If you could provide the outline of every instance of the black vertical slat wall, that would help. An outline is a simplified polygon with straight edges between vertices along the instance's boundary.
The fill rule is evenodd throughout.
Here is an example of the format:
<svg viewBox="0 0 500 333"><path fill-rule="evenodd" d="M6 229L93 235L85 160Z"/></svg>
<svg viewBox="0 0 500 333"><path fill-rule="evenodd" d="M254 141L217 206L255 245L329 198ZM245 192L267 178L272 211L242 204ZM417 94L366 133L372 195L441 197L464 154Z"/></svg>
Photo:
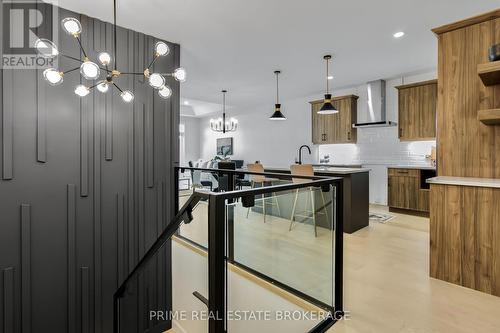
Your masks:
<svg viewBox="0 0 500 333"><path fill-rule="evenodd" d="M110 332L112 328L112 294L166 225L174 213L173 168L178 162L179 84L171 78L166 78L174 93L170 100L161 99L142 77L120 77L116 81L121 87L135 92L134 104L123 104L117 90L111 90L104 96L96 90L84 98L77 97L72 90L83 80L77 71L64 76L64 83L53 88L42 79L42 70L5 70L0 70L0 333L41 332L61 333ZM134 314L125 320L139 333L157 324L135 314L146 314L148 308L163 310L171 307L169 252L168 245L158 257L157 263L142 276L134 300L126 300L135 307ZM157 39L134 31L118 28L118 70L142 72L151 60L153 46ZM78 18L83 26L82 42L93 61L97 59L98 52L105 50L112 54L112 24L60 9L58 20L70 16ZM171 73L179 64L179 45L170 43L171 53L154 63L154 71ZM60 30L57 44L61 52L76 57L82 57L75 40ZM69 59L59 59L59 68L65 70L77 67L78 63Z"/></svg>

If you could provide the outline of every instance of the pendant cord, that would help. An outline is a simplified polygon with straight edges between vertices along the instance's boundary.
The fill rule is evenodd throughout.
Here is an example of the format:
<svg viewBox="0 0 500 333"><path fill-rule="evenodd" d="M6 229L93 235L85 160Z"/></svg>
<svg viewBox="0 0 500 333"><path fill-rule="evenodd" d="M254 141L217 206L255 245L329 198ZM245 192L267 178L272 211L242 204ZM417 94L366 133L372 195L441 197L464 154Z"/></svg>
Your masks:
<svg viewBox="0 0 500 333"><path fill-rule="evenodd" d="M226 94L225 96L226 92L224 90L223 92L223 115L224 117L226 113L225 108L225 104L226 100L225 98Z"/></svg>
<svg viewBox="0 0 500 333"><path fill-rule="evenodd" d="M116 17L116 0L113 0L113 15L114 33L114 51L113 49L114 55L114 68L116 71L117 67L117 59L116 61L117 55L116 56L117 46L117 36Z"/></svg>
<svg viewBox="0 0 500 333"><path fill-rule="evenodd" d="M327 73L326 78L327 88L326 93L329 94L329 78L328 80L329 72L329 59L326 59L326 71Z"/></svg>
<svg viewBox="0 0 500 333"><path fill-rule="evenodd" d="M277 92L277 96L276 101L277 99L277 104L279 104L279 84L278 79L279 81L278 77L279 73L276 73L276 84Z"/></svg>
<svg viewBox="0 0 500 333"><path fill-rule="evenodd" d="M227 132L226 131L226 120L225 122L226 118L225 105L225 93L223 90L223 122L222 120L223 124L222 123L223 127L223 133Z"/></svg>

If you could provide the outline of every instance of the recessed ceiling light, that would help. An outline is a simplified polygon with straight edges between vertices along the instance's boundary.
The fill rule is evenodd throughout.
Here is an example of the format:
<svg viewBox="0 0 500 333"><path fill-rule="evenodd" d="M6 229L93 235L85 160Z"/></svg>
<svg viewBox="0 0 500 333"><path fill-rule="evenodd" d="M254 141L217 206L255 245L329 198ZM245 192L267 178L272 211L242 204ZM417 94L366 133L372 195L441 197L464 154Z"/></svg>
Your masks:
<svg viewBox="0 0 500 333"><path fill-rule="evenodd" d="M404 36L405 34L404 32L400 31L393 34L394 39L395 38L400 38Z"/></svg>
<svg viewBox="0 0 500 333"><path fill-rule="evenodd" d="M189 101L184 101L184 105L189 105Z"/></svg>
<svg viewBox="0 0 500 333"><path fill-rule="evenodd" d="M327 79L329 80L333 80L333 76L328 76Z"/></svg>

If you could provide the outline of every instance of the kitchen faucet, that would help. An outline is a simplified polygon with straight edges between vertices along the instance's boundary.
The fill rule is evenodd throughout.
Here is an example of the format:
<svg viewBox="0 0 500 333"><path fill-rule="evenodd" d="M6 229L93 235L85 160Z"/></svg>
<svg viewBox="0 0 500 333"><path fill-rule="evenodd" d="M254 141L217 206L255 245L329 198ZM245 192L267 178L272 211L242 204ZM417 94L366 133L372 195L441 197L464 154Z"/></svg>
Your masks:
<svg viewBox="0 0 500 333"><path fill-rule="evenodd" d="M299 165L302 164L302 148L307 148L308 151L311 156L311 150L309 146L307 145L302 145L301 147L300 145L299 151L298 149L299 155L298 153L299 157L298 163Z"/></svg>

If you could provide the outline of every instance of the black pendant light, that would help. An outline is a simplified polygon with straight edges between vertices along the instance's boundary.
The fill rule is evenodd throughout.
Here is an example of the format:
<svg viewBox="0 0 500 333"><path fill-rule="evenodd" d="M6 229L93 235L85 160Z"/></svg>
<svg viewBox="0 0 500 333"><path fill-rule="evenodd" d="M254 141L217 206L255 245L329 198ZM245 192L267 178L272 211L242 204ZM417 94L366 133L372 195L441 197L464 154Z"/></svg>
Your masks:
<svg viewBox="0 0 500 333"><path fill-rule="evenodd" d="M282 71L277 70L274 72L276 76L277 98L276 99L275 110L273 114L269 119L272 120L285 120L287 119L283 114L281 111L281 105L279 102L279 81L278 77L281 72Z"/></svg>
<svg viewBox="0 0 500 333"><path fill-rule="evenodd" d="M329 91L329 62L333 56L329 55L325 55L324 58L326 61L326 82L327 82L325 95L324 102L321 108L317 113L320 114L332 114L340 112L333 106L331 99L333 97Z"/></svg>

